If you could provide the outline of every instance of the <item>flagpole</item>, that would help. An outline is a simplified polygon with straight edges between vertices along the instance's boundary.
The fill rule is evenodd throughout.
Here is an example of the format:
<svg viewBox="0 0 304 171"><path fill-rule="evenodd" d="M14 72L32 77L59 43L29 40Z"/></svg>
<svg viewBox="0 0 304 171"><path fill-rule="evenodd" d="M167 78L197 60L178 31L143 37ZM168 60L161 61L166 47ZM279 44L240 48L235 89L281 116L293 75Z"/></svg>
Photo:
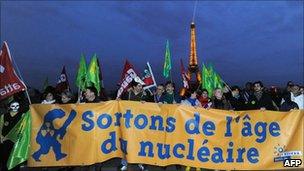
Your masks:
<svg viewBox="0 0 304 171"><path fill-rule="evenodd" d="M10 56L12 60L14 65L15 65L17 72L20 78L23 82L25 85L24 80L22 76L18 67L18 66L15 61L12 57L10 53L10 50L8 50L9 56ZM26 95L30 105L32 104L32 103L27 90L27 86L25 89Z"/></svg>
<svg viewBox="0 0 304 171"><path fill-rule="evenodd" d="M152 91L149 89L152 87L156 87L157 86L153 73L150 65L148 61L147 64L147 65L150 73L153 81L153 85L151 85L147 88L151 95L153 95Z"/></svg>
<svg viewBox="0 0 304 171"><path fill-rule="evenodd" d="M157 86L154 76L154 74L153 73L150 65L148 61L147 63L148 67L152 77L153 83L154 81L154 86Z"/></svg>
<svg viewBox="0 0 304 171"><path fill-rule="evenodd" d="M171 69L170 69L170 80L173 87L173 79L172 79L171 69L173 68L171 67ZM173 101L175 101L175 93L173 92ZM175 89L175 87L174 88ZM171 65L172 66L172 65ZM176 90L175 90L176 91ZM177 102L176 103L177 103Z"/></svg>
<svg viewBox="0 0 304 171"><path fill-rule="evenodd" d="M78 88L78 98L77 103L80 103L80 96L81 92L80 89L80 85Z"/></svg>
<svg viewBox="0 0 304 171"><path fill-rule="evenodd" d="M226 87L230 90L229 91L233 92L232 91L229 85L222 79L222 82L226 85L224 86L228 86Z"/></svg>
<svg viewBox="0 0 304 171"><path fill-rule="evenodd" d="M203 68L204 64L203 66L204 62L202 62L200 68L201 66L201 74L200 72L201 76L201 81L199 87L198 85L198 90L200 87L202 91L203 87Z"/></svg>

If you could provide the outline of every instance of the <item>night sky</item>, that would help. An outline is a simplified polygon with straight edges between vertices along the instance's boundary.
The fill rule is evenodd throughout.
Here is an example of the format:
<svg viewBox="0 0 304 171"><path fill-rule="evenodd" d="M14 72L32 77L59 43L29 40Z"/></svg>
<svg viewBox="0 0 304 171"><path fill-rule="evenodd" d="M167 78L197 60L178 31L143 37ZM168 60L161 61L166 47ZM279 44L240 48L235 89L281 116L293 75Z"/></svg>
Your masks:
<svg viewBox="0 0 304 171"><path fill-rule="evenodd" d="M187 66L188 62L190 39L190 25L192 18L195 1L185 2L178 1L163 2L157 1L151 2L83 2L76 1L64 2L5 2L1 1L1 41L7 40L13 57L18 65L26 83L41 90L45 78L48 77L50 83L54 84L61 71L63 65L66 65L70 83L74 86L77 68L81 53L85 54L88 63L91 56L96 52L100 60L106 89L114 89L120 78L124 62L126 58L133 64L138 72L142 73L146 62L149 60L158 83L165 82L162 73L166 40L170 40L173 65L173 78L178 84L182 84L180 77L180 57ZM288 80L303 84L303 1L259 1L255 2L243 1L218 1L214 2L200 1L197 5L195 18L197 38L197 51L200 66L202 62L211 62L226 82L232 85L236 84L242 86L247 81L261 80L268 86L273 85L284 86Z"/></svg>

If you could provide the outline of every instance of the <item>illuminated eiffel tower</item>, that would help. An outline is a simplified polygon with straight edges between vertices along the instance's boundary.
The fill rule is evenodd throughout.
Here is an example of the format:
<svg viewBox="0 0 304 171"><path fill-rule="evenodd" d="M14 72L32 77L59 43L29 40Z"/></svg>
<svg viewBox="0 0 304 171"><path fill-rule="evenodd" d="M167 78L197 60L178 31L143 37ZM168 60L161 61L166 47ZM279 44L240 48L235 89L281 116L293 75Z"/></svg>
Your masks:
<svg viewBox="0 0 304 171"><path fill-rule="evenodd" d="M190 48L189 63L187 76L190 84L190 88L195 88L196 90L199 86L201 82L201 74L199 70L198 61L197 53L196 48L196 40L195 25L193 21L191 24L191 31ZM192 77L193 73L195 76L193 81Z"/></svg>

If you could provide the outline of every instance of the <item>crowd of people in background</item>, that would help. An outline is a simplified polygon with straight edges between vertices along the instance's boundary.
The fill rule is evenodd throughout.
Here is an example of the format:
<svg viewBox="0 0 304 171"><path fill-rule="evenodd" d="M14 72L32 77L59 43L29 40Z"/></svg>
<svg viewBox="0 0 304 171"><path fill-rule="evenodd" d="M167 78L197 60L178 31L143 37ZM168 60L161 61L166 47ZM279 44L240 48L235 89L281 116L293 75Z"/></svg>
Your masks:
<svg viewBox="0 0 304 171"><path fill-rule="evenodd" d="M97 103L110 100L123 100L138 101L143 103L150 102L161 104L173 104L186 105L195 107L199 107L207 109L215 109L241 111L244 110L261 110L284 111L289 111L304 108L304 87L289 81L284 89L279 89L275 87L266 88L261 81L251 82L247 82L244 88L240 88L239 86L232 86L224 85L224 88L216 88L213 92L209 92L205 89L190 89L182 96L180 96L173 82L169 81L164 84L160 84L153 90L147 89L145 90L142 84L132 81L131 85L127 91L119 98L116 98L116 93L113 93L108 96L106 92L103 88L98 92L95 87L87 87L80 95L74 94L69 90L66 90L62 92L57 92L55 88L51 86L46 87L43 93L41 93L37 90L29 89L29 93L32 103L51 104L89 103ZM4 167L9 156L4 154L9 154L9 151L14 145L8 141L5 142L3 138L17 121L20 119L18 113L26 112L29 108L29 104L23 91L14 95L11 100L6 100L7 104L1 101L0 106L1 114L4 114L4 118L5 124L2 131L1 140L1 146L9 147L11 148L0 148L1 152L1 165ZM127 170L128 163L122 159L121 162L120 170ZM146 170L146 165L138 164L139 170ZM190 171L190 166L185 169Z"/></svg>

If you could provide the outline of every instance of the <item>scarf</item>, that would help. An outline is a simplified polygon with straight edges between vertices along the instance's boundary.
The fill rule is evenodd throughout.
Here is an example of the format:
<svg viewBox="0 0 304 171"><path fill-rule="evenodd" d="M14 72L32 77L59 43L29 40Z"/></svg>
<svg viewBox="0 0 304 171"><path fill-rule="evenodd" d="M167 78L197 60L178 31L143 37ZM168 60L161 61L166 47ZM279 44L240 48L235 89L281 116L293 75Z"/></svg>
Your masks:
<svg viewBox="0 0 304 171"><path fill-rule="evenodd" d="M187 99L189 103L190 101L191 106L196 106L196 99L188 98L189 99Z"/></svg>

